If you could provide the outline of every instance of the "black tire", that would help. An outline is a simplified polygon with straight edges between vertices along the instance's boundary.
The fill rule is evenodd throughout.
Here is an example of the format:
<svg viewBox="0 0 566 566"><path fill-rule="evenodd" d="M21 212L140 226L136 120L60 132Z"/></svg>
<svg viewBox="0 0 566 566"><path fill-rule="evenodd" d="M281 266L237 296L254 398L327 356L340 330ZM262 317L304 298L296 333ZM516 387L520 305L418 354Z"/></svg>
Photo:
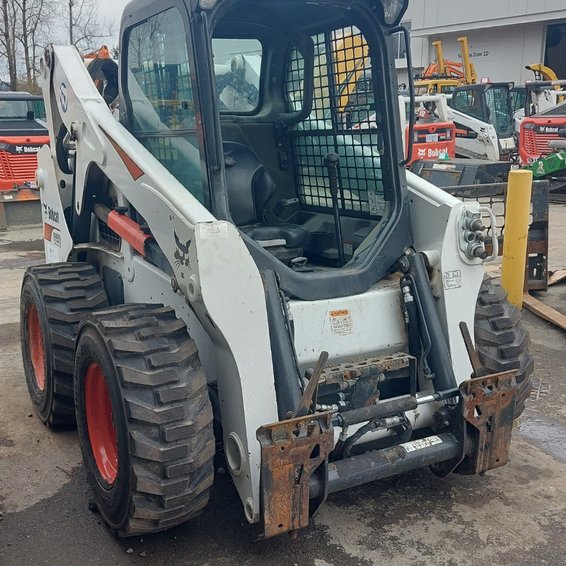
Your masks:
<svg viewBox="0 0 566 566"><path fill-rule="evenodd" d="M72 426L75 422L73 391L73 370L75 343L80 322L88 312L109 306L102 282L92 266L82 263L59 263L28 268L23 279L20 301L20 325L22 356L27 385L34 408L43 422L55 428Z"/></svg>
<svg viewBox="0 0 566 566"><path fill-rule="evenodd" d="M486 278L482 284L477 302L475 320L475 336L476 346L481 362L490 373L496 373L516 369L518 389L515 413L515 418L519 417L525 409L525 404L530 394L532 386L532 375L534 368L534 359L529 353L529 345L530 341L528 333L524 328L521 321L521 311L507 301L507 293L501 286Z"/></svg>
<svg viewBox="0 0 566 566"><path fill-rule="evenodd" d="M212 411L205 374L201 367L195 343L190 339L186 326L169 307L151 305L123 305L87 316L80 329L75 358L75 399L79 437L87 476L94 492L94 500L104 520L120 536L130 536L161 531L184 522L200 513L207 504L214 474L213 463L215 448ZM94 410L90 409L90 422L87 409L93 406L88 381L93 378L88 369L98 365L101 369L109 398L117 458L113 475L98 464L95 455L105 441L99 441L89 429L89 424L95 423Z"/></svg>

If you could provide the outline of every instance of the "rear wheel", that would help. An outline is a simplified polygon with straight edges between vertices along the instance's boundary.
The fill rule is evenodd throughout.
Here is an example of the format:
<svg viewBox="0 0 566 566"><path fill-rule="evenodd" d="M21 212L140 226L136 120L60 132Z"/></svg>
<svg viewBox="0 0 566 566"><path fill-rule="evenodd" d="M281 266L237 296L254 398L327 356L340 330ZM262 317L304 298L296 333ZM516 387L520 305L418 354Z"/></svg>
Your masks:
<svg viewBox="0 0 566 566"><path fill-rule="evenodd" d="M23 364L28 388L32 402L39 416L44 423L54 427L72 425L75 421L72 378L75 342L79 324L86 313L108 305L102 282L92 266L81 263L62 263L32 267L27 270L23 280L20 303L21 319L21 340Z"/></svg>
<svg viewBox="0 0 566 566"><path fill-rule="evenodd" d="M213 479L213 461L215 450L211 407L205 375L201 368L195 343L189 337L185 324L175 317L173 309L149 305L126 305L89 315L81 327L75 358L75 398L79 436L86 472L93 489L95 502L106 523L122 537L160 531L182 523L198 514L206 506Z"/></svg>
<svg viewBox="0 0 566 566"><path fill-rule="evenodd" d="M476 308L475 325L475 343L482 364L491 374L511 370L517 370L516 380L518 385L518 389L515 413L515 418L521 415L524 410L526 401L529 397L532 385L532 375L534 368L534 359L529 353L529 336L521 321L521 312L507 300L507 292L501 287L487 278L483 281L480 291Z"/></svg>

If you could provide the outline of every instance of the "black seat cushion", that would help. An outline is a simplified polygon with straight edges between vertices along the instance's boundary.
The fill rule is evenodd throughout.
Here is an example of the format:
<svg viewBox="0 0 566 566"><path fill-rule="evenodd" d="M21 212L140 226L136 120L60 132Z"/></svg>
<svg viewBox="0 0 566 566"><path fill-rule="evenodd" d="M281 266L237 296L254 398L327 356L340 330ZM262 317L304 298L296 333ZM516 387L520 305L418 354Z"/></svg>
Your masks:
<svg viewBox="0 0 566 566"><path fill-rule="evenodd" d="M263 212L267 201L275 194L276 186L271 176L253 150L242 144L235 142L224 142L223 147L224 151L227 188L230 211L234 223L251 238L257 241L264 241L284 239L287 247L298 247L303 248L310 240L310 233L301 226L284 224L271 226L259 225L263 219Z"/></svg>
<svg viewBox="0 0 566 566"><path fill-rule="evenodd" d="M264 241L284 239L287 247L298 247L303 248L310 242L310 232L301 226L295 225L281 225L279 226L252 226L243 228L242 231L251 238L257 241Z"/></svg>
<svg viewBox="0 0 566 566"><path fill-rule="evenodd" d="M248 147L236 142L225 142L223 146L225 158L225 167L229 206L232 218L237 226L249 225L261 222L263 210L267 202L275 192L276 186L273 180L255 153Z"/></svg>

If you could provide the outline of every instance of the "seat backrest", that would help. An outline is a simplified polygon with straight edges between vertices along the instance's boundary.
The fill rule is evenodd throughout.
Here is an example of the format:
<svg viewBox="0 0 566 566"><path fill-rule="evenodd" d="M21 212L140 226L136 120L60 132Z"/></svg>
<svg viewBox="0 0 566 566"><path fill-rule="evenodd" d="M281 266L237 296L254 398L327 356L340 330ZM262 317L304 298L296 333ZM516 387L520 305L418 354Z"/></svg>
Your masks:
<svg viewBox="0 0 566 566"><path fill-rule="evenodd" d="M276 186L273 180L253 150L242 144L235 142L224 142L223 146L225 162L227 189L230 212L234 223L238 226L253 224L261 221L264 208L267 202L275 192Z"/></svg>

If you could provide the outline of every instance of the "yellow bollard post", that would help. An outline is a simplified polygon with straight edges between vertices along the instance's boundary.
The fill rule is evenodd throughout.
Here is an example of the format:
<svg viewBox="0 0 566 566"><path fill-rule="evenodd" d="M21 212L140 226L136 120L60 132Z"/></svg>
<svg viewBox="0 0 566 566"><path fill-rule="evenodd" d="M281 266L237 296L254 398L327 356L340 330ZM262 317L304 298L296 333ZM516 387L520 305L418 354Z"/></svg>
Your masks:
<svg viewBox="0 0 566 566"><path fill-rule="evenodd" d="M531 171L523 170L510 171L507 191L503 250L502 285L508 293L509 302L522 309L524 289L529 222L533 175Z"/></svg>

